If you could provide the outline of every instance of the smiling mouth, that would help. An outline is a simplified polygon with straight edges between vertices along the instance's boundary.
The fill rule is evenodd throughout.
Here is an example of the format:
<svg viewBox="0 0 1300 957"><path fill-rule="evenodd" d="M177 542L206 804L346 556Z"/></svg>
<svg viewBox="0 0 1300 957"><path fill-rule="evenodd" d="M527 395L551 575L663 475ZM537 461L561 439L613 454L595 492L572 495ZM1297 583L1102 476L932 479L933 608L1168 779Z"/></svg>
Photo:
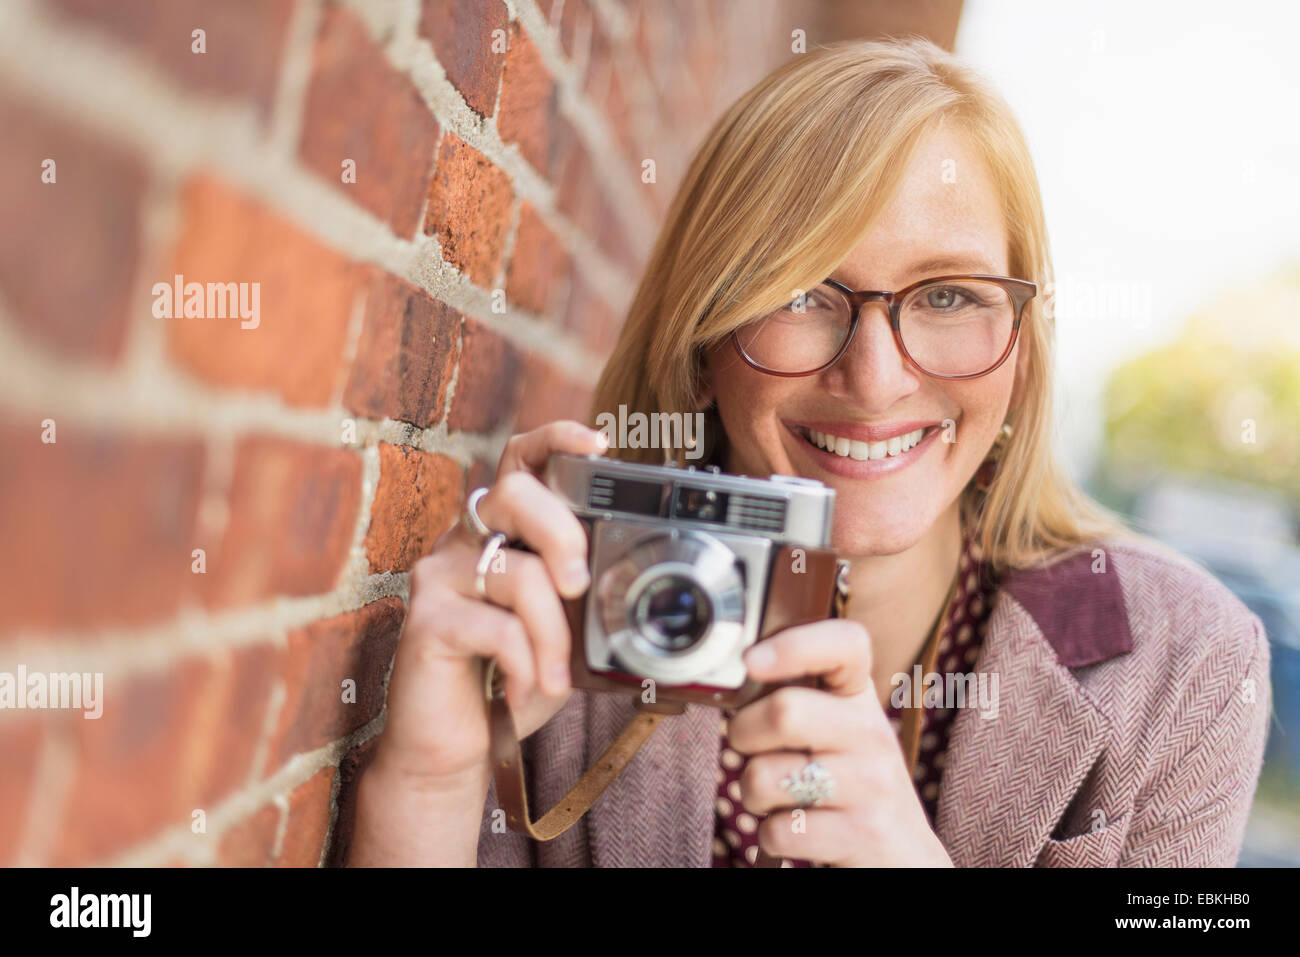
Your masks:
<svg viewBox="0 0 1300 957"><path fill-rule="evenodd" d="M930 433L938 429L939 425L933 425L884 440L867 442L802 427L797 428L798 433L808 442L818 449L843 457L860 461L879 460L899 457L914 448Z"/></svg>

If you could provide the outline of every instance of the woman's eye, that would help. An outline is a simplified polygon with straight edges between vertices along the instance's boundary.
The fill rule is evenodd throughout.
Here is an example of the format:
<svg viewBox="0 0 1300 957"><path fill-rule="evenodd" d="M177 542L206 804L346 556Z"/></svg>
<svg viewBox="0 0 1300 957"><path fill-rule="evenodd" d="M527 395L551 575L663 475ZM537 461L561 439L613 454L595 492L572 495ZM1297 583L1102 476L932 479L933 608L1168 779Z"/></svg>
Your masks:
<svg viewBox="0 0 1300 957"><path fill-rule="evenodd" d="M927 291L927 305L933 308L943 309L950 308L959 303L962 297L960 291L953 287L938 287Z"/></svg>

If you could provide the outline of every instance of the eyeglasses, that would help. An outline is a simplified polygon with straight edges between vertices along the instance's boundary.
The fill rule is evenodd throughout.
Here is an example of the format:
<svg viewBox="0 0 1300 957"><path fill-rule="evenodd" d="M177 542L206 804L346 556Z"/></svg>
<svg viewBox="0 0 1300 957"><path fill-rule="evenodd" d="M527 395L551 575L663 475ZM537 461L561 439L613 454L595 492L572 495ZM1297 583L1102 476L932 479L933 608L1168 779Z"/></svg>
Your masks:
<svg viewBox="0 0 1300 957"><path fill-rule="evenodd" d="M828 278L810 292L732 332L732 341L740 356L755 369L769 374L790 377L810 375L830 367L849 350L864 304L877 299L887 305L894 338L900 353L923 373L936 378L955 379L975 378L992 372L1006 360L1015 345L1025 305L1036 295L1036 283L1018 279L982 275L940 276L915 283L896 292L855 290Z"/></svg>

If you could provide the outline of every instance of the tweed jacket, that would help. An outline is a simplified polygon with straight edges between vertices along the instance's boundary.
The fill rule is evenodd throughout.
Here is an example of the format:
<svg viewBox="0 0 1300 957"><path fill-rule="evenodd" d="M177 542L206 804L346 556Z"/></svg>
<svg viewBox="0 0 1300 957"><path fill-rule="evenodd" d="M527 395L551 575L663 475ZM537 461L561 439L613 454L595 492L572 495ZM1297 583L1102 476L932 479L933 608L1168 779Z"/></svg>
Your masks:
<svg viewBox="0 0 1300 957"><path fill-rule="evenodd" d="M958 867L1232 866L1238 857L1261 763L1271 708L1268 643L1261 623L1237 598L1201 567L1145 539L1118 538L1066 550L1045 566L1004 573L974 671L999 675L997 717L961 709L951 726L935 819L935 832ZM692 704L684 714L665 718L623 773L571 830L547 844L493 826L496 792L489 788L478 848L479 866L710 866L720 742L717 710ZM550 808L610 744L634 712L630 701L614 694L577 691L551 720L524 742L534 814Z"/></svg>

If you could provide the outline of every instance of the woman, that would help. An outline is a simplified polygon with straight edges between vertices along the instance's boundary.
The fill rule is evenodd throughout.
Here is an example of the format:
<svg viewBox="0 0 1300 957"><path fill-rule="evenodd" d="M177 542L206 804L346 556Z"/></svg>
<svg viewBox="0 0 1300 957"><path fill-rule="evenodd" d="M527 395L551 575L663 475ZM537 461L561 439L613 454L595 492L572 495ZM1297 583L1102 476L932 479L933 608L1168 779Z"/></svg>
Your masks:
<svg viewBox="0 0 1300 957"><path fill-rule="evenodd" d="M818 675L819 687L787 687L729 714L698 705L667 719L583 820L555 841L538 844L499 826L482 692L482 659L497 658L529 762L535 806L549 808L598 756L635 712L622 696L570 690L562 598L582 595L589 583L585 534L568 508L536 478L550 453L605 453L604 435L574 423L556 423L510 440L476 517L525 545L475 591L482 540L458 526L415 568L407 623L391 681L387 725L360 789L352 864L749 865L759 855L812 865L1230 865L1236 860L1260 765L1269 709L1267 643L1258 620L1204 571L1123 529L1068 482L1050 450L1051 315L1043 299L1052 277L1041 202L1027 146L1006 105L954 57L924 41L842 43L793 60L743 96L716 125L687 173L598 389L594 411L707 412L708 459L732 473L811 476L836 489L834 548L852 561L847 616L788 629L746 652L750 676L772 682ZM978 708L912 693L901 677L934 673L984 676ZM662 463L662 449L611 449L609 455Z"/></svg>

